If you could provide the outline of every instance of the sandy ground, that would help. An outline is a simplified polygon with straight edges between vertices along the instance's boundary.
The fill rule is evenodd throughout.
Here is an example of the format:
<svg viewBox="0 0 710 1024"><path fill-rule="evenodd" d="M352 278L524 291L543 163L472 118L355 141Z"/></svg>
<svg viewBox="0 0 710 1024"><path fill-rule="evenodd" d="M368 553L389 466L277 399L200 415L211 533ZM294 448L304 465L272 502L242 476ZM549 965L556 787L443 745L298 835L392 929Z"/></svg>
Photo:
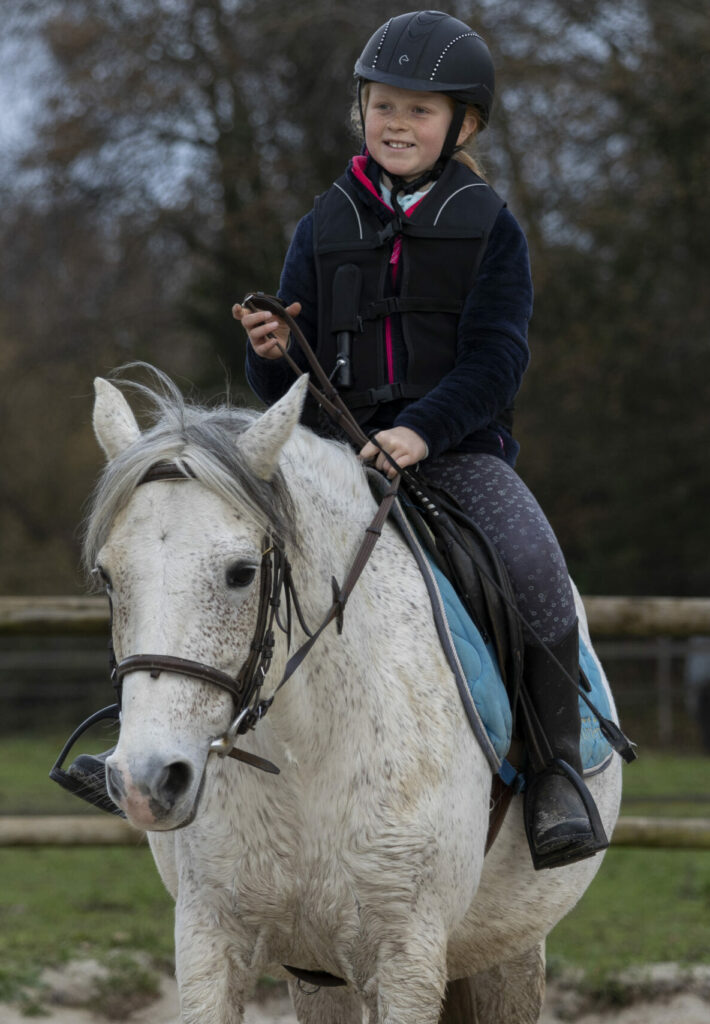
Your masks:
<svg viewBox="0 0 710 1024"><path fill-rule="evenodd" d="M576 989L570 984L549 984L546 1005L540 1024L634 1024L710 1024L710 969L704 967L684 972L672 965L659 965L622 980L621 988L630 1004L619 1008L605 1008L593 1011L584 1005ZM0 1024L27 1024L30 1019L36 1024L106 1024L106 1019L76 1005L76 989L63 988L59 982L54 989L52 998L56 1000L72 999L75 1005L53 1005L46 1015L27 1017L16 1006L0 1005ZM164 978L161 983L160 999L124 1018L128 1024L180 1024L176 985L172 979ZM297 1024L287 996L279 994L249 1005L244 1024ZM47 978L51 988L52 978Z"/></svg>

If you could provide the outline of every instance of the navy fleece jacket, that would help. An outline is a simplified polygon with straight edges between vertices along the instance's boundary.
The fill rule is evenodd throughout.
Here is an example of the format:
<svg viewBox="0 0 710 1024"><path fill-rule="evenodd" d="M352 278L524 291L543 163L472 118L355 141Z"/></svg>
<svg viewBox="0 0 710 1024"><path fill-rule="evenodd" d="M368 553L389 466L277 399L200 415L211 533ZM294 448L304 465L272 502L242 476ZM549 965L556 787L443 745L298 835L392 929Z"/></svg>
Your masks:
<svg viewBox="0 0 710 1024"><path fill-rule="evenodd" d="M445 452L486 452L503 458L514 466L520 446L497 420L512 405L529 359L527 327L532 311L532 287L527 244L523 231L505 206L495 221L474 285L466 298L458 327L456 365L423 398L382 403L366 427L368 431L403 425L417 432L428 444L430 460ZM313 212L300 220L287 253L281 277L278 296L287 304L298 300L303 306L297 322L317 352L318 297L313 249ZM246 368L247 380L256 394L269 406L283 395L295 378L285 359L269 360L258 356L248 344ZM362 156L353 158L347 173L362 202L374 210L385 225L394 215L379 196L377 165ZM308 368L295 344L290 353L301 367ZM407 358L404 345L396 347L396 365Z"/></svg>

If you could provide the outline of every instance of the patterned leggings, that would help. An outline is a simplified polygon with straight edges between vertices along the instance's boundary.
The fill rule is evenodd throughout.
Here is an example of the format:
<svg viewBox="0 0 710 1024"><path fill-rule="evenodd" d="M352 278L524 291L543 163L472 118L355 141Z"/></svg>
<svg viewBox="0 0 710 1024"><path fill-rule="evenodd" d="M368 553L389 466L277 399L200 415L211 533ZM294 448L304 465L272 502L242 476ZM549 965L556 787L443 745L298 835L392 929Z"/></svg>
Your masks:
<svg viewBox="0 0 710 1024"><path fill-rule="evenodd" d="M507 463L493 455L473 453L444 455L423 466L423 476L450 493L496 548L509 573L520 612L544 642L554 645L565 637L576 620L574 599L564 558L556 538L541 508L522 480ZM525 641L536 643L531 634L524 629Z"/></svg>

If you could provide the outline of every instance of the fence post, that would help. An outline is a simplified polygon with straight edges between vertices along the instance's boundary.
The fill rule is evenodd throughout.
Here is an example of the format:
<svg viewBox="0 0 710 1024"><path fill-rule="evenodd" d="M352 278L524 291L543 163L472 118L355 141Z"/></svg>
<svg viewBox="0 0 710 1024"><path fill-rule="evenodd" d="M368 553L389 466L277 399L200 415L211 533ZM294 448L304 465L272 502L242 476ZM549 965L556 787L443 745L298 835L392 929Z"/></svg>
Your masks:
<svg viewBox="0 0 710 1024"><path fill-rule="evenodd" d="M656 664L657 714L659 741L662 747L667 747L672 743L673 735L672 669L672 646L669 636L658 637L656 644L657 649Z"/></svg>

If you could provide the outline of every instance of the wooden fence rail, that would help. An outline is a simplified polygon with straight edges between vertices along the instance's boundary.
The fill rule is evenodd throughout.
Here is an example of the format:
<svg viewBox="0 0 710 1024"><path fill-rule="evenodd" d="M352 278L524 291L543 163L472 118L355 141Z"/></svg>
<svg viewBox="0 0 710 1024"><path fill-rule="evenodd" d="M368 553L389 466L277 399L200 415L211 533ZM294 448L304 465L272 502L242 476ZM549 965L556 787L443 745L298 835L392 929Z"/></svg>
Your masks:
<svg viewBox="0 0 710 1024"><path fill-rule="evenodd" d="M592 634L598 637L626 638L710 636L710 598L631 597L585 597L584 601ZM101 597L0 597L0 635L40 634L45 635L104 634L108 627L108 614L105 599ZM86 816L0 817L0 847L25 846L62 846L135 845L145 841L144 833L137 831L118 818ZM647 818L626 816L619 820L611 842L616 846L680 849L710 849L710 819Z"/></svg>
<svg viewBox="0 0 710 1024"><path fill-rule="evenodd" d="M145 843L145 833L134 828L118 817L98 817L91 815L70 816L12 816L0 817L0 847L24 847L41 846L64 847L99 846L134 846ZM710 819L658 818L623 816L618 822L612 838L612 845L622 847L682 849L710 849Z"/></svg>
<svg viewBox="0 0 710 1024"><path fill-rule="evenodd" d="M596 636L623 637L637 637L710 635L710 598L634 597L607 597L595 596L584 598L591 631ZM104 597L26 597L0 596L0 635L37 633L46 634L100 634L106 631L108 624L108 612Z"/></svg>

